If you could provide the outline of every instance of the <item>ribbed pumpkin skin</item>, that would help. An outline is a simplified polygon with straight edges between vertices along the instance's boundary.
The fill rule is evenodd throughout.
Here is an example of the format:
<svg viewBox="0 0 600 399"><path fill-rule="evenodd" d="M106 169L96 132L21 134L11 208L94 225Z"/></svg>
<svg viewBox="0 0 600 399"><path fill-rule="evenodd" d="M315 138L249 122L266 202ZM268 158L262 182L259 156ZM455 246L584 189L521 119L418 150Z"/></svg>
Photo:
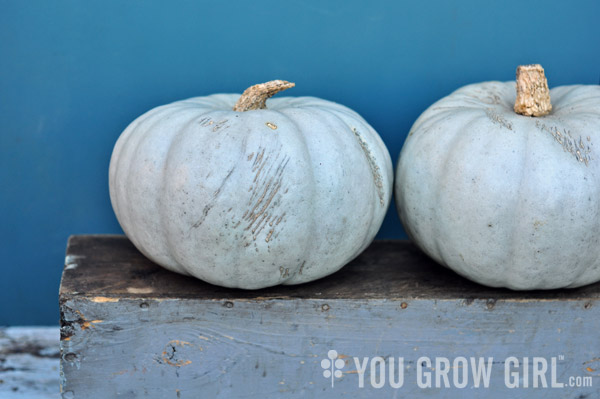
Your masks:
<svg viewBox="0 0 600 399"><path fill-rule="evenodd" d="M424 252L441 264L474 281L493 287L506 287L517 290L576 287L600 281L600 159L598 152L600 141L600 86L564 86L551 89L553 109L549 115L533 118L516 114L513 110L515 98L515 82L487 82L466 86L438 101L423 113L414 124L401 152L397 166L395 190L398 211L407 233Z"/></svg>
<svg viewBox="0 0 600 399"><path fill-rule="evenodd" d="M231 111L239 94L218 94L176 102L150 110L130 124L118 139L112 155L109 174L110 195L115 214L127 236L142 253L165 268L221 286L254 289L281 284L297 284L317 279L337 271L366 248L378 231L390 202L392 189L393 169L388 151L377 133L356 113L341 105L311 97L285 97L268 100L268 109L239 112Z"/></svg>

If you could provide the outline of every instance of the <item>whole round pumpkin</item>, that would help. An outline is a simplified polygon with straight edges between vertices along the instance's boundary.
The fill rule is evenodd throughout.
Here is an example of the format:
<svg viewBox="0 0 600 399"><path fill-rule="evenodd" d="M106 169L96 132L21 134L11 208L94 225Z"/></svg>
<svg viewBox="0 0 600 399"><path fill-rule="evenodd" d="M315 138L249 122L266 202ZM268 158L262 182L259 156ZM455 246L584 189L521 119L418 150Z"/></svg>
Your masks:
<svg viewBox="0 0 600 399"><path fill-rule="evenodd" d="M317 279L337 271L364 250L376 235L389 205L392 189L393 169L388 151L376 131L355 112L339 104L312 97L270 99L266 108L266 98L294 84L283 81L272 81L251 87L243 94L218 94L179 101L150 110L131 123L119 137L111 158L109 174L110 197L117 218L127 236L144 255L165 268L221 286L254 289L281 284L297 284Z"/></svg>
<svg viewBox="0 0 600 399"><path fill-rule="evenodd" d="M517 96L514 82L486 82L463 87L429 107L412 126L398 161L395 188L397 208L407 233L424 252L441 264L472 280L492 287L507 287L515 290L578 287L600 280L600 162L595 145L600 139L600 87L581 85L558 87L548 90L543 70L538 64L518 69Z"/></svg>

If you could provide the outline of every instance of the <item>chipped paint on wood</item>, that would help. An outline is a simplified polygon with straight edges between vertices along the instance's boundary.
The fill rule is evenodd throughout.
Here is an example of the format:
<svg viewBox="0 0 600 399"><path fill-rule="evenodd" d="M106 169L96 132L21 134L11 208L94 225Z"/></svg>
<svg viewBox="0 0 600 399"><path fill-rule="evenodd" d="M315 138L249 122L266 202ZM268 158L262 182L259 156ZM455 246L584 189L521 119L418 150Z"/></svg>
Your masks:
<svg viewBox="0 0 600 399"><path fill-rule="evenodd" d="M83 321L80 326L81 326L81 330L85 330L91 327L94 327L94 324L103 322L103 320L93 320L91 321Z"/></svg>
<svg viewBox="0 0 600 399"><path fill-rule="evenodd" d="M119 300L119 298L113 298L101 296L97 296L90 299L92 302L101 303L114 302L118 302Z"/></svg>
<svg viewBox="0 0 600 399"><path fill-rule="evenodd" d="M69 270L72 270L77 268L78 267L78 263L77 263L79 259L85 259L85 255L67 255L65 258L65 268Z"/></svg>
<svg viewBox="0 0 600 399"><path fill-rule="evenodd" d="M178 367L183 367L192 364L192 361L188 359L182 359L180 351L179 352L177 348L194 347L196 346L189 342L180 340L172 340L168 342L168 343L162 353L162 362L171 366ZM202 351L202 347L198 347L199 350Z"/></svg>
<svg viewBox="0 0 600 399"><path fill-rule="evenodd" d="M143 287L139 288L133 287L128 287L126 291L132 294L149 294L153 292L153 289L149 287Z"/></svg>

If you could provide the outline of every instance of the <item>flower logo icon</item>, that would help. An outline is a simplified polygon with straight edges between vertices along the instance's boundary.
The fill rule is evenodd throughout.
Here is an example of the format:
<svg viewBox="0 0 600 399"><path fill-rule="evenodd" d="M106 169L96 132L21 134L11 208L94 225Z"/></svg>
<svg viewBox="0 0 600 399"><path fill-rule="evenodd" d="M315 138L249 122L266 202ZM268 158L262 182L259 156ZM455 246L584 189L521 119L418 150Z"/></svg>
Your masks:
<svg viewBox="0 0 600 399"><path fill-rule="evenodd" d="M336 350L329 350L327 355L329 359L323 359L321 362L321 366L324 370L322 375L326 378L331 378L331 386L334 387L334 378L339 378L343 375L341 370L345 364L344 359L338 358L338 354Z"/></svg>

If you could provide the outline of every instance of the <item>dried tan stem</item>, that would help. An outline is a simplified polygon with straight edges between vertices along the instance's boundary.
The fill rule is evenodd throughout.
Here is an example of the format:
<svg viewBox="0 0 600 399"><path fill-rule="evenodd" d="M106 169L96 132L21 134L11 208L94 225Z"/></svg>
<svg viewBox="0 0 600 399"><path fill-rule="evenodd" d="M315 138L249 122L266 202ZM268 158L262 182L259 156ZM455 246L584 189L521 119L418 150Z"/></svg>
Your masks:
<svg viewBox="0 0 600 399"><path fill-rule="evenodd" d="M553 109L550 100L550 93L544 71L541 65L537 64L528 65L518 66L516 73L516 84L517 94L514 109L516 113L527 116L543 116L548 114Z"/></svg>
<svg viewBox="0 0 600 399"><path fill-rule="evenodd" d="M233 109L235 111L242 112L259 109L266 109L266 100L281 91L295 86L295 84L284 80L275 80L255 85L246 89L236 103Z"/></svg>

